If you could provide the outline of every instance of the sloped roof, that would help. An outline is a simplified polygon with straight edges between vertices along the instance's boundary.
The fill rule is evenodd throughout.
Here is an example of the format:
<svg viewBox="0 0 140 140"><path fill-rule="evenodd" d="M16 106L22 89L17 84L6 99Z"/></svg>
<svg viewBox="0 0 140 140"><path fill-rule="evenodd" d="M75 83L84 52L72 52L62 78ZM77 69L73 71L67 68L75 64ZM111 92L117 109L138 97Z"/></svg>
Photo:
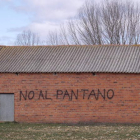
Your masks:
<svg viewBox="0 0 140 140"><path fill-rule="evenodd" d="M32 46L34 47L21 46L1 47L0 54L0 72L14 72L12 73L19 72L33 73L36 72L99 72L132 73L140 73L140 46L114 46L109 45L111 46Z"/></svg>

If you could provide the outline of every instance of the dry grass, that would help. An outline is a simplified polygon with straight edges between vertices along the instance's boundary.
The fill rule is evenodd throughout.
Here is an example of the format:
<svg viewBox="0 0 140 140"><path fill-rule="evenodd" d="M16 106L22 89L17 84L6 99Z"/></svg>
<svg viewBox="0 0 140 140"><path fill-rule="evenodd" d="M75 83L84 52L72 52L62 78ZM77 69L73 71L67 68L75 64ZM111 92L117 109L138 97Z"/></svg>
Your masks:
<svg viewBox="0 0 140 140"><path fill-rule="evenodd" d="M117 124L102 124L82 125L73 125L53 124L28 124L22 123L24 124L14 123L0 123L0 140L26 140L24 139L33 140L140 140L140 125L123 125Z"/></svg>

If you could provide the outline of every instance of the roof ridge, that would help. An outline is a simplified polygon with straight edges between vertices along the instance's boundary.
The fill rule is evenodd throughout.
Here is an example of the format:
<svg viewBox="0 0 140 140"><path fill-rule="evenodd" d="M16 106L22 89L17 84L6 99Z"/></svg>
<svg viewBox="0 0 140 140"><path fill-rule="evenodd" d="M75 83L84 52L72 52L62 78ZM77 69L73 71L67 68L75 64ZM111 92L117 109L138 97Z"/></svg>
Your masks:
<svg viewBox="0 0 140 140"><path fill-rule="evenodd" d="M105 44L101 45L42 45L28 46L8 46L0 45L0 47L99 47L100 46L104 47L107 46L105 47L112 46L123 46L121 47L125 46L123 47L128 46L140 46L140 44L134 45L126 45L112 44Z"/></svg>
<svg viewBox="0 0 140 140"><path fill-rule="evenodd" d="M3 48L7 47L3 45L0 45L0 52L2 49Z"/></svg>

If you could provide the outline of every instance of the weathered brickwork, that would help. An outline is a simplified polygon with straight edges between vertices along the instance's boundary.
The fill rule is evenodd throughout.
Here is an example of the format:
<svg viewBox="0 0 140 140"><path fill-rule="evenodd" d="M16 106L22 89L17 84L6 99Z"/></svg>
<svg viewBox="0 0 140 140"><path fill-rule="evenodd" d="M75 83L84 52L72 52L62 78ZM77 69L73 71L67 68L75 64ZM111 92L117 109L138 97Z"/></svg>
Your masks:
<svg viewBox="0 0 140 140"><path fill-rule="evenodd" d="M96 73L96 75L89 73L56 73L58 74L50 73L31 73L33 74L25 73L16 74L12 73L0 73L0 93L14 93L15 101L15 121L20 122L34 122L57 123L75 123L84 122L88 123L93 122L123 123L140 123L140 74L132 74L100 73Z"/></svg>

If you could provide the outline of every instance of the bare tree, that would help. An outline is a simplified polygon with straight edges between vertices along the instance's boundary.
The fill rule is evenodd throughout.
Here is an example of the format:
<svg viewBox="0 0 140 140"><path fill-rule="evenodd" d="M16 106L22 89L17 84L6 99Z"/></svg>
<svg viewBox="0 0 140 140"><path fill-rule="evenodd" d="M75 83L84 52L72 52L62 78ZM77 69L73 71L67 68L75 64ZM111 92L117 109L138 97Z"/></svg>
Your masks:
<svg viewBox="0 0 140 140"><path fill-rule="evenodd" d="M18 34L15 42L15 45L22 46L29 46L40 45L40 39L37 34L36 34L29 30L25 31L24 31L20 34Z"/></svg>
<svg viewBox="0 0 140 140"><path fill-rule="evenodd" d="M59 45L60 43L59 42L60 40L58 39L60 39L57 31L50 31L48 36L47 43L47 44L52 45Z"/></svg>
<svg viewBox="0 0 140 140"><path fill-rule="evenodd" d="M70 36L70 40L71 44L80 45L81 45L81 43L78 32L76 26L77 28L77 24L78 25L76 21L70 20L68 23L68 31Z"/></svg>
<svg viewBox="0 0 140 140"><path fill-rule="evenodd" d="M89 45L98 44L102 44L102 28L100 16L101 14L99 9L97 5L88 1L89 2L86 2L84 6L80 9L78 15L79 15L79 19L80 21L78 27L78 31L80 35L81 39L84 45L85 44Z"/></svg>
<svg viewBox="0 0 140 140"><path fill-rule="evenodd" d="M60 27L59 31L55 30L56 31L50 31L47 38L47 44L52 45L69 45L70 41L68 34L67 35L68 30L67 29L69 28L65 27L65 26L63 23L61 26L60 24Z"/></svg>
<svg viewBox="0 0 140 140"><path fill-rule="evenodd" d="M69 45L70 44L69 41L69 37L67 31L67 29L66 29L64 24L63 23L60 27L60 32L61 30L60 35L61 43L64 45Z"/></svg>
<svg viewBox="0 0 140 140"><path fill-rule="evenodd" d="M59 41L57 41L58 45L82 45L82 44L86 45L107 44L139 44L140 42L140 11L139 6L131 2L127 1L123 2L118 0L104 0L102 4L100 5L90 1L86 2L85 3L80 9L78 12L78 16L75 20L71 20L67 22L65 28L63 25L57 33L57 37L56 37L54 32L53 32L55 40L59 38Z"/></svg>
<svg viewBox="0 0 140 140"><path fill-rule="evenodd" d="M138 7L132 3L127 1L128 2L112 1L111 2L107 1L106 0L102 7L102 19L104 32L103 32L105 43L110 44L135 44L139 43L140 31L140 23L139 25L140 19L140 11Z"/></svg>

